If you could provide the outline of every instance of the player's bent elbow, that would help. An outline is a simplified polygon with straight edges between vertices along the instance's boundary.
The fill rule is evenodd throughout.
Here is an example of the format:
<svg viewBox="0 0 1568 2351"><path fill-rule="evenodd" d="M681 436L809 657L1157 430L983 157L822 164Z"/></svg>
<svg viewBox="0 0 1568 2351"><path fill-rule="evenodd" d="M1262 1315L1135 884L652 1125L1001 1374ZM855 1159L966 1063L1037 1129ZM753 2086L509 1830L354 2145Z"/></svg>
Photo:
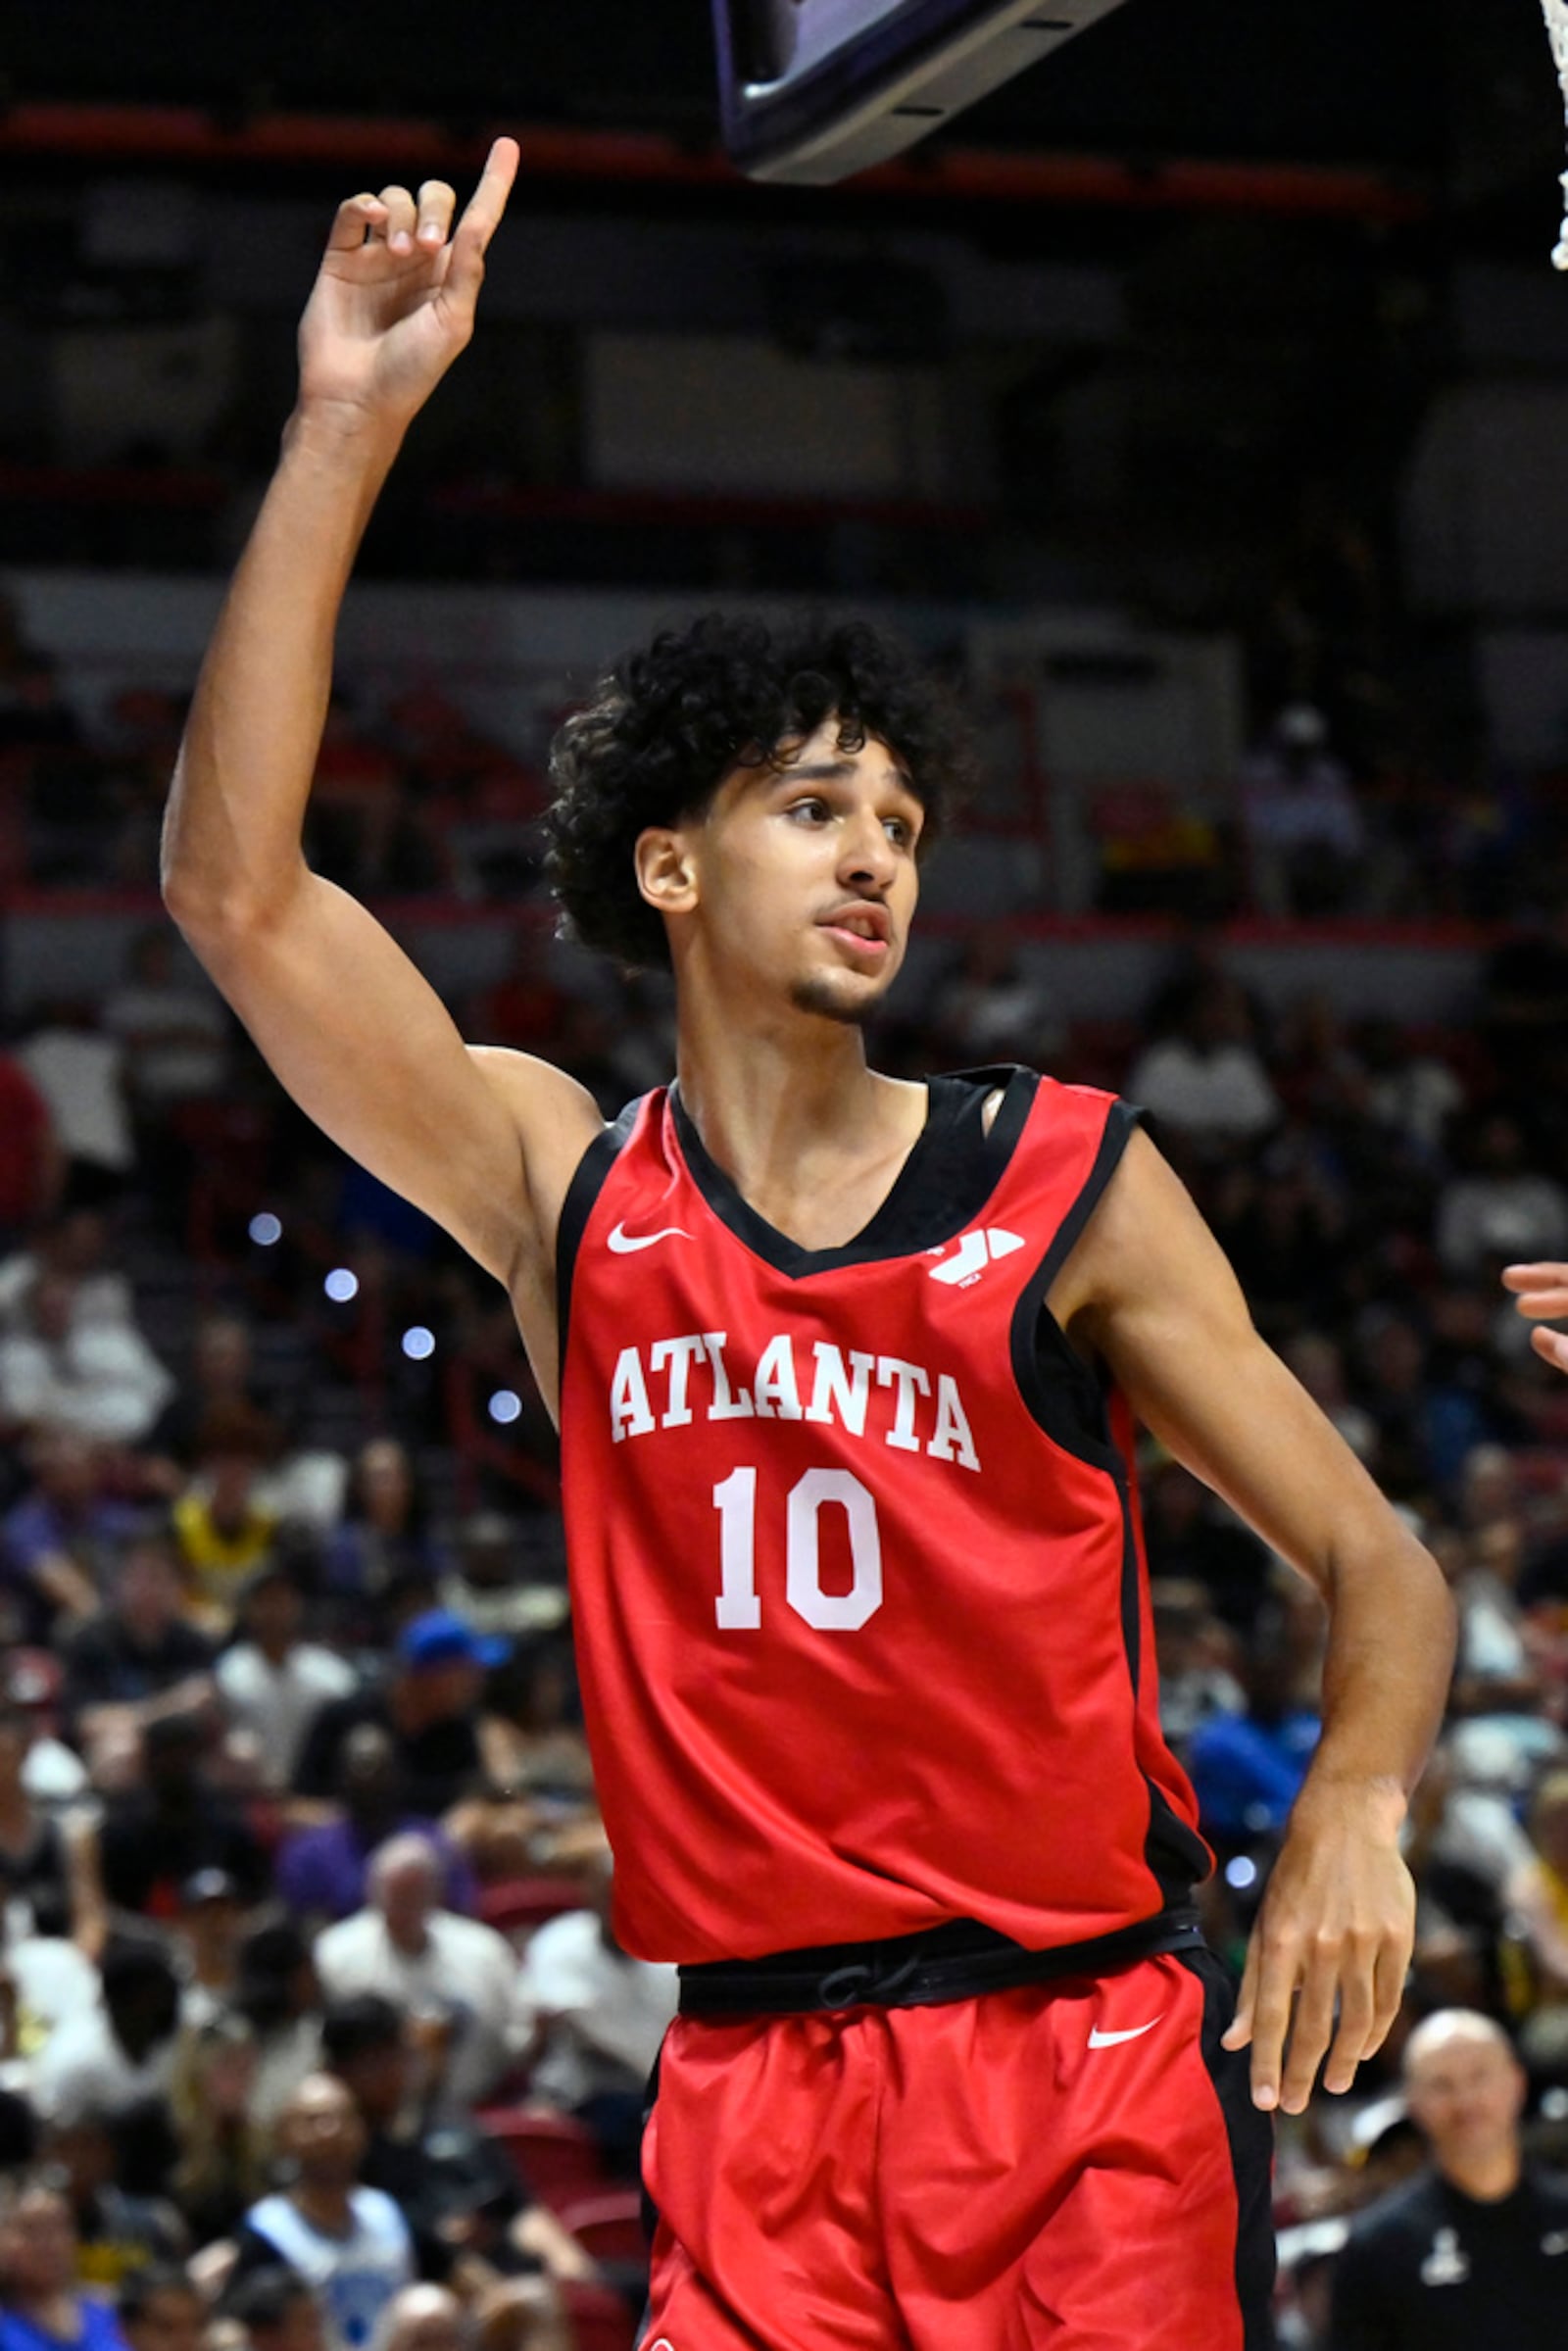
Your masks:
<svg viewBox="0 0 1568 2351"><path fill-rule="evenodd" d="M199 960L217 977L217 967L243 954L248 943L259 942L274 927L289 895L284 892L261 892L248 882L201 874L167 859L161 878L161 895L166 910Z"/></svg>

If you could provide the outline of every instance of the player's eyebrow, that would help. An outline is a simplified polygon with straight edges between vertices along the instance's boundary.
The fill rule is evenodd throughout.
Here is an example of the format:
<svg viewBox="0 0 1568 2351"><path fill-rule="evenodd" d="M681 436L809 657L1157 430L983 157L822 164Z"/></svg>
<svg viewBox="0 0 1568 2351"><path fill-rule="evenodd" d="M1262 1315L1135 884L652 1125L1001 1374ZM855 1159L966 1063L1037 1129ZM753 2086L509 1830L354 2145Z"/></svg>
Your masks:
<svg viewBox="0 0 1568 2351"><path fill-rule="evenodd" d="M814 762L803 765L793 764L780 768L778 772L780 781L794 782L841 779L855 771L855 762L850 758ZM913 793L912 779L905 769L895 766L888 770L890 779L904 790Z"/></svg>

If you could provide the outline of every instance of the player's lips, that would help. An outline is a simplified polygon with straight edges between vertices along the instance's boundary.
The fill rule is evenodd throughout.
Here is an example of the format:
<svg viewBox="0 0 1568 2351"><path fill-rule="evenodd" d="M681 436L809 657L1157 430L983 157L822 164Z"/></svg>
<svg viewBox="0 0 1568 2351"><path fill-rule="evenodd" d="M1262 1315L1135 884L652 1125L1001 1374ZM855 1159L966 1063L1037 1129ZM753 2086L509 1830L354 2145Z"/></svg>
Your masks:
<svg viewBox="0 0 1568 2351"><path fill-rule="evenodd" d="M820 919L819 926L849 949L872 959L880 959L888 951L891 940L891 923L885 907L868 902L857 901L839 907Z"/></svg>

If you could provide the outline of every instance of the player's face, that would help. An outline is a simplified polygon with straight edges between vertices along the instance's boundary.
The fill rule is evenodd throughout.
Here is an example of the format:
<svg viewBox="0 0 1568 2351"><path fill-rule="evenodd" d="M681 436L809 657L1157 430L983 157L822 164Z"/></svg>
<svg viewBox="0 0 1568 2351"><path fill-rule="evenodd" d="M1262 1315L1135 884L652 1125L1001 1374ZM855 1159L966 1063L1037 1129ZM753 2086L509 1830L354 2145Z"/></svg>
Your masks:
<svg viewBox="0 0 1568 2351"><path fill-rule="evenodd" d="M839 748L837 719L829 719L779 768L742 768L726 778L701 823L688 834L696 881L695 912L712 976L727 989L784 999L798 1009L852 1023L864 1020L884 997L903 961L918 892L915 852L924 812L906 772L886 746L872 739L857 752Z"/></svg>

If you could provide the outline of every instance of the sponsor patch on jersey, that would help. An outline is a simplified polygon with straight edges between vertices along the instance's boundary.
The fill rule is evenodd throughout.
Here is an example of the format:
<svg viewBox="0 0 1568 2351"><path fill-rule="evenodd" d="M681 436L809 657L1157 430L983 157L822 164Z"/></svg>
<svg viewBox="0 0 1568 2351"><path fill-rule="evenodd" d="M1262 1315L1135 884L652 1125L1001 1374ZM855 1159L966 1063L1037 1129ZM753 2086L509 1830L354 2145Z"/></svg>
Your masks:
<svg viewBox="0 0 1568 2351"><path fill-rule="evenodd" d="M949 1285L965 1287L978 1280L989 1263L1020 1250L1025 1245L1023 1237L1003 1228L981 1228L962 1236L955 1253L929 1269L930 1279Z"/></svg>

